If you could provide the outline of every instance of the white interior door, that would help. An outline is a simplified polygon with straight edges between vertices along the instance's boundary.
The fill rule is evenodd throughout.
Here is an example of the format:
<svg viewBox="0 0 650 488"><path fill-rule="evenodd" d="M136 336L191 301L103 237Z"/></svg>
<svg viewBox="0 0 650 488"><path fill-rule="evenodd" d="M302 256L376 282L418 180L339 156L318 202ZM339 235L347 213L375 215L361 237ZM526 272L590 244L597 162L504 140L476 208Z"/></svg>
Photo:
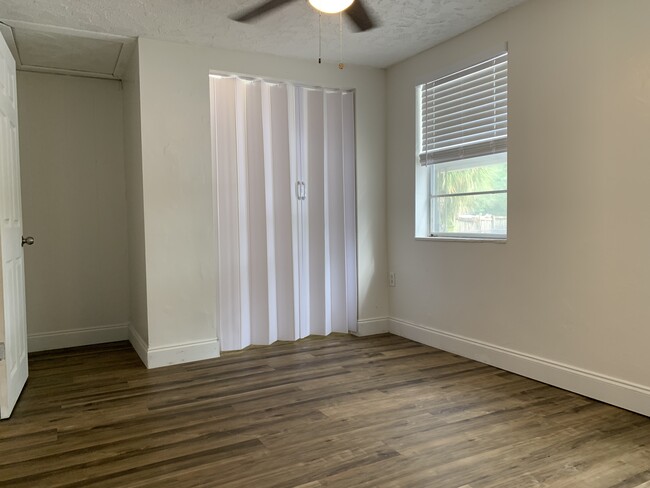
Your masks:
<svg viewBox="0 0 650 488"><path fill-rule="evenodd" d="M0 35L0 264L2 275L0 282L0 415L3 420L10 416L27 379L28 374L24 274L24 265L22 243L22 222L19 157L18 152L18 128L15 62L2 36Z"/></svg>

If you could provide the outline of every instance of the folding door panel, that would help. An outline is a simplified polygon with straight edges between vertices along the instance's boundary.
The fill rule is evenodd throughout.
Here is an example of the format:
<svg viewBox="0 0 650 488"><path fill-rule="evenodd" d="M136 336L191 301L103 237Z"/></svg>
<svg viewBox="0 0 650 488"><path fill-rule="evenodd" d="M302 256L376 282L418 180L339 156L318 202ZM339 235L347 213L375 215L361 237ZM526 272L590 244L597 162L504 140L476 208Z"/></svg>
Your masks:
<svg viewBox="0 0 650 488"><path fill-rule="evenodd" d="M326 300L327 332L348 332L346 302L345 248L344 183L343 150L342 94L339 90L325 93L325 186L326 190L325 203L325 232Z"/></svg>
<svg viewBox="0 0 650 488"><path fill-rule="evenodd" d="M356 333L358 314L357 310L358 304L357 271L357 245L356 198L356 142L355 127L354 92L343 92L342 97L342 121L343 143L343 163L344 197L345 267L346 285L346 318L348 330Z"/></svg>
<svg viewBox="0 0 650 488"><path fill-rule="evenodd" d="M243 82L246 90L245 109L246 151L244 172L247 171L247 184L246 191L248 207L249 264L248 268L250 288L250 304L251 344L269 344L275 341L276 331L271 332L269 308L269 289L267 223L267 213L272 216L272 209L267 209L264 134L263 130L262 81L254 82Z"/></svg>
<svg viewBox="0 0 650 488"><path fill-rule="evenodd" d="M238 350L245 347L242 338L242 312L247 315L247 308L242 308L241 287L240 228L239 175L238 166L237 109L238 101L237 97L238 87L236 78L210 78L211 90L213 138L213 158L215 166L216 184L216 198L219 288L219 337L222 350Z"/></svg>
<svg viewBox="0 0 650 488"><path fill-rule="evenodd" d="M275 339L292 341L299 337L296 327L294 309L296 305L294 280L293 221L292 199L294 195L291 174L291 163L288 91L286 84L265 84L263 91L263 107L265 107L264 125L265 133L265 178L266 184L268 252L269 286L269 308L271 327L276 329Z"/></svg>
<svg viewBox="0 0 650 488"><path fill-rule="evenodd" d="M326 278L325 199L324 116L324 95L322 90L308 89L306 93L305 116L305 130L302 142L305 156L303 163L304 175L306 183L305 215L306 219L307 257L306 262L308 273L308 304L300 304L309 310L307 331L303 326L303 336L311 334L326 335L330 332L326 310Z"/></svg>

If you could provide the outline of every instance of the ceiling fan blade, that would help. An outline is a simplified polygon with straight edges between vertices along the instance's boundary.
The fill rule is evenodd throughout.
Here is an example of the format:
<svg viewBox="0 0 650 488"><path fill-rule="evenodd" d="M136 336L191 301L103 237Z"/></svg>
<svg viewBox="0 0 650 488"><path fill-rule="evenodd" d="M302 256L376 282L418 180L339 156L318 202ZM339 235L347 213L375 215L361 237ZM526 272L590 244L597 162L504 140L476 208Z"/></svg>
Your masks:
<svg viewBox="0 0 650 488"><path fill-rule="evenodd" d="M364 5L362 0L356 0L344 11L352 21L355 24L359 31L366 31L376 27L376 23L372 19Z"/></svg>
<svg viewBox="0 0 650 488"><path fill-rule="evenodd" d="M230 17L232 20L240 22L247 22L265 14L285 4L286 4L291 2L295 0L269 0L257 6L234 15L235 16Z"/></svg>

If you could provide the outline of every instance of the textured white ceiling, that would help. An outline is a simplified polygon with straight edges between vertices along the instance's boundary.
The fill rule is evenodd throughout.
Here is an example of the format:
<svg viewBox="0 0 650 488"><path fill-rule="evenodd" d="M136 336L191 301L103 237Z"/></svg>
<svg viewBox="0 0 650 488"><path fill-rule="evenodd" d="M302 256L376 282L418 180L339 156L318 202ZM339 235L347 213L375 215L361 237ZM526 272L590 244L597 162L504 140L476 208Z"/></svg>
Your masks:
<svg viewBox="0 0 650 488"><path fill-rule="evenodd" d="M0 4L0 18L127 36L140 36L165 40L310 59L318 58L318 15L305 0L296 0L251 24L242 24L229 20L228 16L257 4L260 0L2 0ZM524 1L520 0L366 0L366 4L380 27L364 33L355 33L346 21L344 33L344 62L379 67L386 67L465 31ZM337 62L339 54L338 16L323 16L323 60Z"/></svg>

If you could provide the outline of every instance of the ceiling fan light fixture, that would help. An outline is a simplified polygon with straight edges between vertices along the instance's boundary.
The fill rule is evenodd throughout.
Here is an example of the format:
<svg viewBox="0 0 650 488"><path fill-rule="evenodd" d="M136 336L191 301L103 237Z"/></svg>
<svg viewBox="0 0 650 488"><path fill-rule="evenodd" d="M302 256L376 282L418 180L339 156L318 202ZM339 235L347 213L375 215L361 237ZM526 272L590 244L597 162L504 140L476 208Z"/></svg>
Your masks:
<svg viewBox="0 0 650 488"><path fill-rule="evenodd" d="M355 0L309 0L309 3L316 9L324 13L333 14L341 12L348 8Z"/></svg>

